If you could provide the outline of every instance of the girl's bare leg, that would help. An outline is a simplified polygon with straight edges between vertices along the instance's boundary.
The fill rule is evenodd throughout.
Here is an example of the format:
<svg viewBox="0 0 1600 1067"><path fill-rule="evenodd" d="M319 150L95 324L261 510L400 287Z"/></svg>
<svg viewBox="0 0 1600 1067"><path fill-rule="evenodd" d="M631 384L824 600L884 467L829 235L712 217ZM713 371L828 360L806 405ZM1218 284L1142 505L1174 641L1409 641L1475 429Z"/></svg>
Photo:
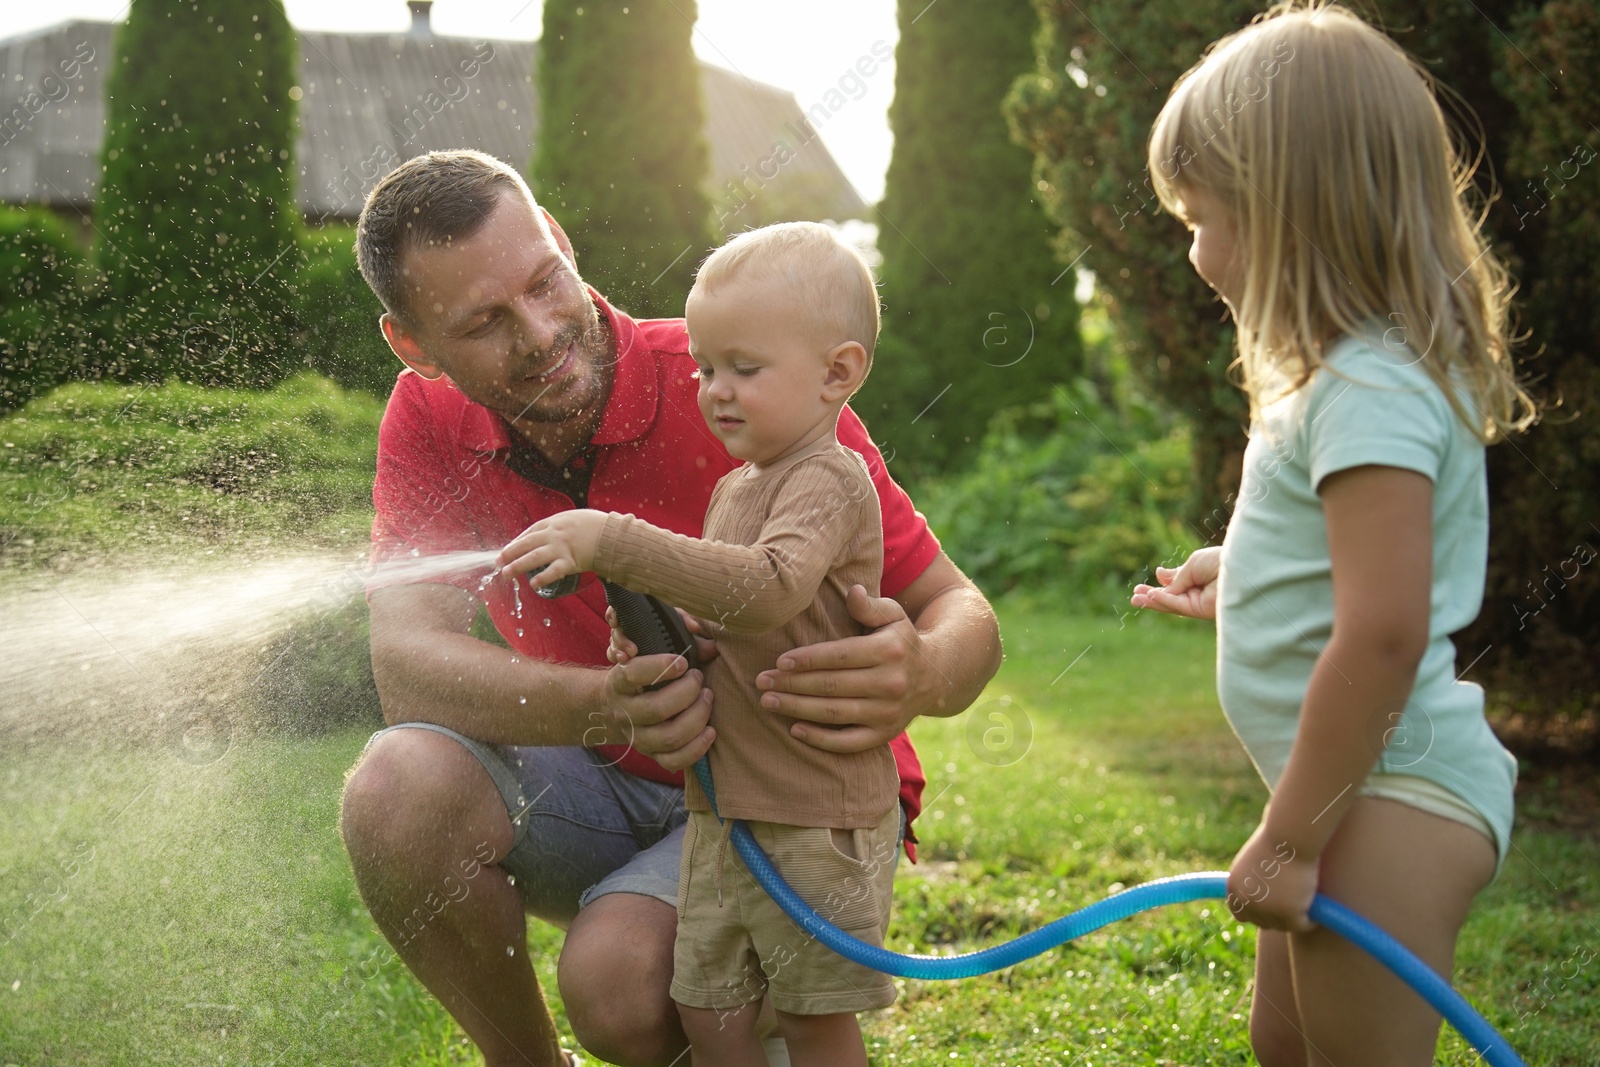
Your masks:
<svg viewBox="0 0 1600 1067"><path fill-rule="evenodd" d="M1256 1057L1262 1067L1306 1067L1305 1036L1295 999L1295 990L1290 965L1288 934L1281 931L1259 930L1257 941L1255 976L1249 1026L1251 1044Z"/></svg>
<svg viewBox="0 0 1600 1067"><path fill-rule="evenodd" d="M1388 799L1361 797L1351 807L1321 858L1320 891L1378 924L1445 977L1451 975L1456 940L1474 897L1493 876L1496 855L1489 838L1467 826ZM1296 1007L1304 1037L1306 1067L1427 1067L1432 1064L1441 1018L1384 966L1331 931L1321 929L1286 936Z"/></svg>

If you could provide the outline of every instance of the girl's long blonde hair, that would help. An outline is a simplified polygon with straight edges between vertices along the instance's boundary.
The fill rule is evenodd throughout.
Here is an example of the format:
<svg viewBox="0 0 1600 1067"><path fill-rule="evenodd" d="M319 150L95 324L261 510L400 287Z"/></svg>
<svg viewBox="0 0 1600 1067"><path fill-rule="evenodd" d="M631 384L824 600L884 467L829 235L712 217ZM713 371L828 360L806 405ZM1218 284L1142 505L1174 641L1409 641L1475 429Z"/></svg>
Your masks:
<svg viewBox="0 0 1600 1067"><path fill-rule="evenodd" d="M1161 205L1182 219L1185 190L1200 190L1231 211L1243 265L1243 288L1235 310L1238 362L1252 410L1309 382L1335 339L1378 327L1387 347L1419 362L1441 387L1458 415L1486 443L1528 426L1536 416L1534 403L1517 381L1509 350L1510 278L1484 239L1467 199L1474 165L1456 149L1427 72L1390 38L1342 7L1317 1L1279 4L1245 28L1221 39L1176 83L1152 130L1147 160Z"/></svg>

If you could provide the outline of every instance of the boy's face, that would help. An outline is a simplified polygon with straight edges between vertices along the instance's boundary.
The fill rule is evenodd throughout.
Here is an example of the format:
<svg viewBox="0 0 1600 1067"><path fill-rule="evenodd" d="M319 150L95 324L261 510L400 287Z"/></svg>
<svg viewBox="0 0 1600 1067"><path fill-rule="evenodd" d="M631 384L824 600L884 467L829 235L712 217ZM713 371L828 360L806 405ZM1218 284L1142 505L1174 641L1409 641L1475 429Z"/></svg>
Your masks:
<svg viewBox="0 0 1600 1067"><path fill-rule="evenodd" d="M699 369L699 406L708 425L734 457L759 464L774 462L834 430L840 403L829 398L829 352L837 340L823 335L814 319L773 280L737 278L710 292L698 289L691 293L686 310L691 355Z"/></svg>

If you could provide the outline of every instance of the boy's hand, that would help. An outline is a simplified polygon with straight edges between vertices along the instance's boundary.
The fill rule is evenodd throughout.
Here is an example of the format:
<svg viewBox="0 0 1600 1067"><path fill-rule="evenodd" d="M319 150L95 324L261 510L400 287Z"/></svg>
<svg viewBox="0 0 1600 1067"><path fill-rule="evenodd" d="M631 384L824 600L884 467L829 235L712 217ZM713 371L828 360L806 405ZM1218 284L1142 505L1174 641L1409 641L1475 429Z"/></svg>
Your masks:
<svg viewBox="0 0 1600 1067"><path fill-rule="evenodd" d="M1307 914L1318 887L1319 877L1319 857L1299 853L1285 841L1272 841L1268 834L1267 823L1265 818L1236 856L1229 870L1226 901L1235 918L1268 929L1305 933L1314 926Z"/></svg>
<svg viewBox="0 0 1600 1067"><path fill-rule="evenodd" d="M497 560L505 571L513 575L542 568L537 574L529 574L528 582L535 591L569 575L591 570L599 541L608 513L589 509L575 509L559 513L534 524L504 547Z"/></svg>
<svg viewBox="0 0 1600 1067"><path fill-rule="evenodd" d="M607 651L608 661L614 664L627 664L638 655L638 649L620 628L613 608L607 605L605 617L611 629L610 641ZM718 651L713 640L704 636L704 630L699 620L681 609L676 609L694 638L699 660L702 665L717 655Z"/></svg>
<svg viewBox="0 0 1600 1067"><path fill-rule="evenodd" d="M1206 619L1215 619L1221 548L1213 546L1197 550L1177 569L1159 567L1155 570L1160 586L1137 585L1129 602L1136 608L1146 608L1187 617Z"/></svg>

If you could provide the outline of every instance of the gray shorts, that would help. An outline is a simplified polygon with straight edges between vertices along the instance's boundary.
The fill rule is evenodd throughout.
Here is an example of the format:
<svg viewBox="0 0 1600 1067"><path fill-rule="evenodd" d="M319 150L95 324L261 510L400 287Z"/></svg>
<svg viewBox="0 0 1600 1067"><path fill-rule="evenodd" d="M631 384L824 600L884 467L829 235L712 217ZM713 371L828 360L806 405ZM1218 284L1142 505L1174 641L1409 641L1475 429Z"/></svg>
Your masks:
<svg viewBox="0 0 1600 1067"><path fill-rule="evenodd" d="M513 876L528 911L547 921L565 925L585 906L606 893L633 893L654 897L676 908L686 813L681 788L641 778L623 771L596 751L580 747L525 747L485 744L435 724L412 722L384 728L367 741L397 729L427 729L457 741L480 762L496 784L512 820L513 847L499 865Z"/></svg>

